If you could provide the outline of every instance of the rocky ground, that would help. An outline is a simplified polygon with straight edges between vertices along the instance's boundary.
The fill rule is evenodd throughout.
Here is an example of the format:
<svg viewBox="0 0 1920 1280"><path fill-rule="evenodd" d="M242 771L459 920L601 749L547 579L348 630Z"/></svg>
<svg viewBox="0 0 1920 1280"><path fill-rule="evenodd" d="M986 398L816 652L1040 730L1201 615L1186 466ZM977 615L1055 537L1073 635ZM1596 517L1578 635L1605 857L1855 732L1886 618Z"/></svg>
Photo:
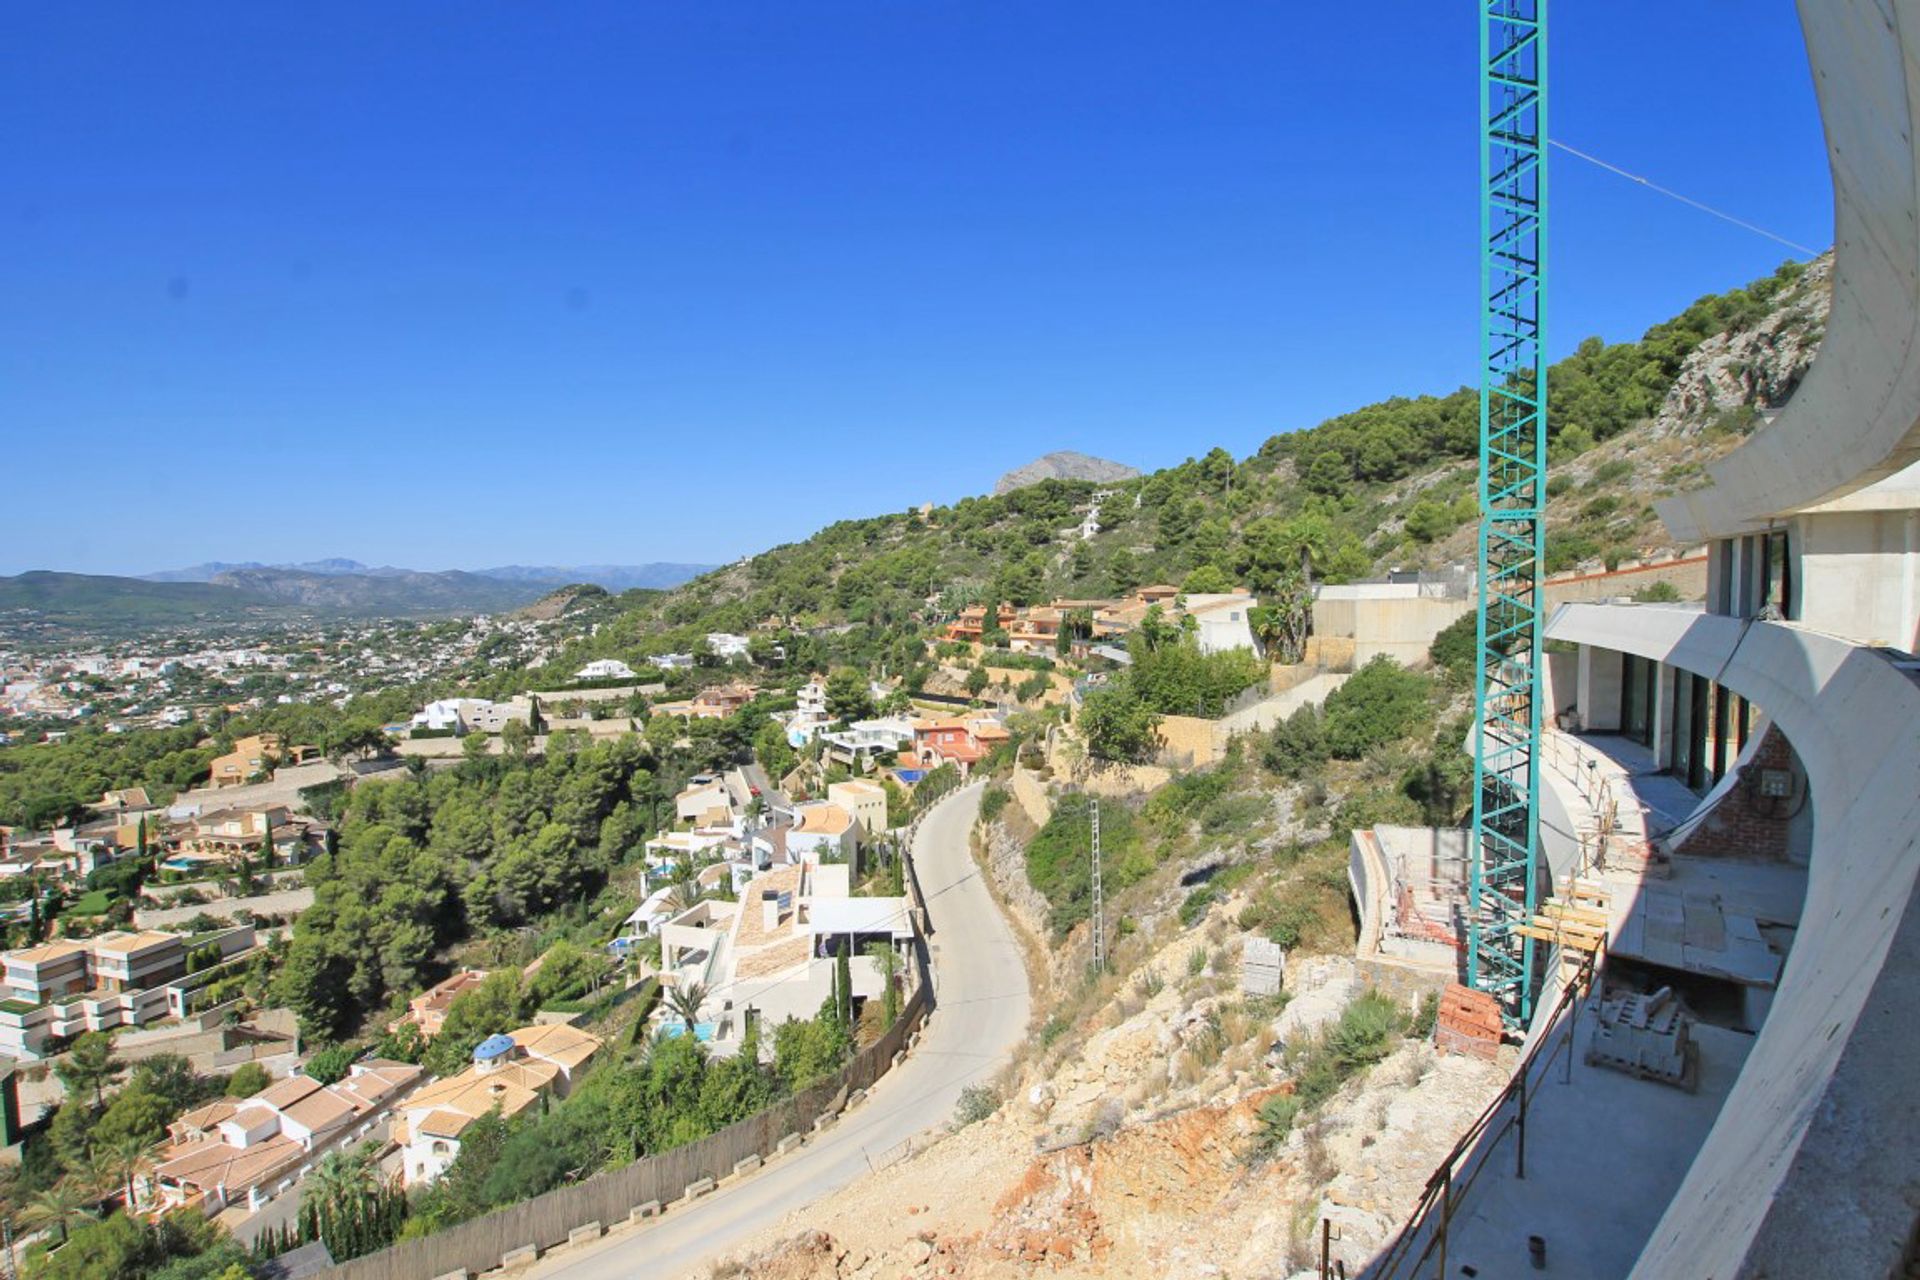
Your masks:
<svg viewBox="0 0 1920 1280"><path fill-rule="evenodd" d="M1098 1028L1066 1052L1038 1046L1011 1072L993 1115L946 1133L926 1149L781 1225L715 1270L715 1275L801 1280L879 1280L934 1276L984 1277L1146 1275L1175 1278L1295 1276L1314 1265L1321 1217L1339 1225L1338 1252L1353 1273L1398 1227L1453 1140L1502 1087L1512 1065L1436 1056L1428 1042L1406 1039L1268 1154L1258 1154L1261 1104L1290 1088L1283 1062L1284 1048L1329 1024L1364 987L1350 959L1326 956L1293 964L1289 1000L1247 1000L1240 992L1231 902L1201 927L1216 943L1199 966L1191 933L1176 937L1149 957L1090 1019Z"/></svg>

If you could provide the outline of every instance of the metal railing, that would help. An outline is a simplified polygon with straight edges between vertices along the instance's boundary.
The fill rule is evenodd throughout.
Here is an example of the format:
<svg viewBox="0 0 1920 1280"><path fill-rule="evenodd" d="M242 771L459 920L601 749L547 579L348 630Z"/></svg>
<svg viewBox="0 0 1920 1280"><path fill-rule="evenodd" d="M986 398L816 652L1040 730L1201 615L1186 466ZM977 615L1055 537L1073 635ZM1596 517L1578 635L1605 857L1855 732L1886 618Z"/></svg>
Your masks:
<svg viewBox="0 0 1920 1280"><path fill-rule="evenodd" d="M1556 1059L1565 1051L1567 1079L1571 1074L1578 1004L1593 984L1609 941L1603 934L1597 951L1586 955L1566 985L1543 1032L1527 1052L1506 1087L1464 1133L1428 1181L1417 1206L1391 1244L1360 1273L1364 1280L1414 1280L1432 1262L1432 1277L1445 1277L1451 1222L1456 1210L1510 1134L1515 1137L1515 1178L1526 1179L1528 1105Z"/></svg>

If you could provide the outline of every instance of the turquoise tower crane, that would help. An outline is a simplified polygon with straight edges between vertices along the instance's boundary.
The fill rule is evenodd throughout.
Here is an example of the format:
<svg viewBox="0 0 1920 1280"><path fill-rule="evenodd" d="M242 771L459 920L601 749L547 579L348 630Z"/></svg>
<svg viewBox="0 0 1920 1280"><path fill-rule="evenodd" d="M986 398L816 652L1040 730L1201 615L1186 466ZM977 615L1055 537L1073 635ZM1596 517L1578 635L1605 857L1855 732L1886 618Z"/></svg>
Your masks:
<svg viewBox="0 0 1920 1280"><path fill-rule="evenodd" d="M1547 77L1545 0L1479 0L1481 81L1481 361L1475 768L1468 950L1468 984L1497 997L1509 1028L1523 1027L1533 1011L1534 941L1519 931L1536 910L1541 716L1542 579L1547 431L1545 328Z"/></svg>

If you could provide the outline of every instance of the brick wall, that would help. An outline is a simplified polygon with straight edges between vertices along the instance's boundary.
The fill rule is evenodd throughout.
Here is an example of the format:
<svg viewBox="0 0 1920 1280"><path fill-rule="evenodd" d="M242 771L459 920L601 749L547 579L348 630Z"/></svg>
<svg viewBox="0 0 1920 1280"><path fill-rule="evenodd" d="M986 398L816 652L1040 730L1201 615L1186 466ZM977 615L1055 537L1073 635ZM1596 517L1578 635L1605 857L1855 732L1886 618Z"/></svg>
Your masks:
<svg viewBox="0 0 1920 1280"><path fill-rule="evenodd" d="M1805 779L1794 766L1792 749L1778 729L1770 726L1748 763L1739 772L1732 787L1698 824L1673 846L1672 852L1701 857L1744 857L1786 861L1788 854L1789 818L1804 796ZM1785 798L1762 797L1758 792L1762 769L1794 770L1795 795Z"/></svg>

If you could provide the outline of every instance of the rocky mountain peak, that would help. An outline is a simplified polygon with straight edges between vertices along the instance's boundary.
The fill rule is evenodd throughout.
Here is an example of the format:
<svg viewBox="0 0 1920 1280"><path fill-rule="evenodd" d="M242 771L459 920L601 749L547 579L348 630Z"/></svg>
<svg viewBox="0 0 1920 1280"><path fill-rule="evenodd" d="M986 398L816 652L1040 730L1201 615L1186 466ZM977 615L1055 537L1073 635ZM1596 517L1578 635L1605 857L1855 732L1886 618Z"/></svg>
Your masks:
<svg viewBox="0 0 1920 1280"><path fill-rule="evenodd" d="M1142 473L1132 466L1071 451L1054 451L1004 474L995 485L994 492L996 496L1048 479L1081 480L1099 483L1116 482L1137 477Z"/></svg>

